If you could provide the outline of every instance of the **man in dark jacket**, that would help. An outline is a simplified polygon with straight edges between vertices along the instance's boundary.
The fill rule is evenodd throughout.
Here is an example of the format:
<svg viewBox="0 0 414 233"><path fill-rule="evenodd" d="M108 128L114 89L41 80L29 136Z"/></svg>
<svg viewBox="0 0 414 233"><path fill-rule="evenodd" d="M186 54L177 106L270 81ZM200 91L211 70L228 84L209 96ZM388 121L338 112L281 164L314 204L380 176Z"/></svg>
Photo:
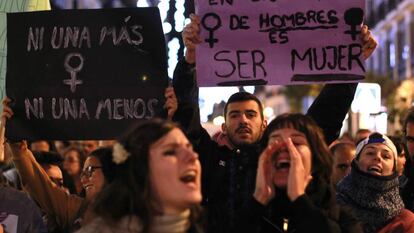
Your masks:
<svg viewBox="0 0 414 233"><path fill-rule="evenodd" d="M195 44L202 42L198 35L199 27L199 18L192 15L192 23L185 28L183 34L184 42L187 48L185 59L179 62L174 73L173 85L177 96L179 107L174 119L181 123L199 155L203 171L202 180L203 204L207 208L208 218L208 232L229 232L234 226L235 217L243 204L253 195L258 159L261 151L260 140L267 123L264 117L261 103L255 96L245 92L236 93L229 98L224 111L225 122L222 126L222 130L226 134L229 141L230 146L220 146L212 140L206 130L201 127L198 102L198 90L194 72L195 54ZM357 84L331 84L325 86L306 114L311 116L323 130L328 144L338 137L345 116L353 99ZM366 39L373 43L367 48L373 50L377 43L370 38Z"/></svg>
<svg viewBox="0 0 414 233"><path fill-rule="evenodd" d="M414 211L414 158L413 160L414 152L414 107L409 112L405 119L404 126L403 130L404 134L405 151L407 160L404 169L404 174L400 177L400 181L408 178L408 181L400 183L403 184L403 187L400 187L401 191L401 195L403 199L406 209Z"/></svg>

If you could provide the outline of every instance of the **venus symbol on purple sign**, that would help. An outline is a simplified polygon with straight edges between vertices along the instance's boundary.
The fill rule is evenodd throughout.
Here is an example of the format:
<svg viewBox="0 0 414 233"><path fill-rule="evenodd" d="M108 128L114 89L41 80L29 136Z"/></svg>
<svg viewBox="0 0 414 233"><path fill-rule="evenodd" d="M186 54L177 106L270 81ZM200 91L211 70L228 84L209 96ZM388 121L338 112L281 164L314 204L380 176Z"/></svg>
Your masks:
<svg viewBox="0 0 414 233"><path fill-rule="evenodd" d="M84 60L81 54L77 53L71 53L66 56L64 63L65 70L70 73L71 79L67 79L63 80L63 83L70 86L70 89L73 94L76 90L76 86L82 84L83 82L82 80L78 80L76 77L76 73L80 71L83 67L83 64ZM76 57L79 58L79 62L78 66L74 67L71 66L70 62L72 57Z"/></svg>
<svg viewBox="0 0 414 233"><path fill-rule="evenodd" d="M360 8L351 8L345 11L344 17L345 23L348 25L350 25L351 29L344 32L347 34L351 35L352 40L354 41L356 40L356 36L360 34L360 31L355 27L361 25L363 21L363 17L364 13L362 9Z"/></svg>
<svg viewBox="0 0 414 233"><path fill-rule="evenodd" d="M213 13L208 13L204 15L201 22L204 28L209 31L209 38L205 39L205 42L208 42L210 48L213 48L215 43L218 43L219 40L216 38L214 38L214 31L218 29L222 25L220 17L217 14ZM216 21L215 24L211 25L207 22L209 18L213 19Z"/></svg>

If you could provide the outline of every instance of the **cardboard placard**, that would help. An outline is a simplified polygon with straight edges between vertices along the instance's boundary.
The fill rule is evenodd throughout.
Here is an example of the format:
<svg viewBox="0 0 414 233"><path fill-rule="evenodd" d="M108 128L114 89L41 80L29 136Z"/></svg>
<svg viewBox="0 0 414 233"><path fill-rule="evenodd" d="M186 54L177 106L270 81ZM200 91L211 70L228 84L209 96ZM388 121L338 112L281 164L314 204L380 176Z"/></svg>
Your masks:
<svg viewBox="0 0 414 233"><path fill-rule="evenodd" d="M164 105L164 91L168 83L165 43L158 8L126 8L124 9L86 10L67 10L8 14L8 49L6 87L7 96L13 100L12 106L14 113L13 118L7 122L6 137L11 140L33 139L114 139L125 131L131 123L143 119L151 118L161 113Z"/></svg>

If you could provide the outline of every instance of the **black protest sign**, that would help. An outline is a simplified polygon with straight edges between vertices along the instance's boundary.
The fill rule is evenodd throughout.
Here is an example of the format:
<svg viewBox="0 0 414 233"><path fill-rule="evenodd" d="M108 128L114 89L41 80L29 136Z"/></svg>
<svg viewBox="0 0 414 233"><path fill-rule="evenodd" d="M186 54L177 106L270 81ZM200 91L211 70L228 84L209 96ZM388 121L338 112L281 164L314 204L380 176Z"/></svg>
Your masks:
<svg viewBox="0 0 414 233"><path fill-rule="evenodd" d="M118 137L132 122L157 116L163 112L164 98L164 91L168 83L165 43L158 8L132 8L126 9L51 11L7 14L8 36L8 48L6 86L7 96L13 100L11 106L14 112L13 118L7 122L6 137L11 140L30 139L110 139Z"/></svg>

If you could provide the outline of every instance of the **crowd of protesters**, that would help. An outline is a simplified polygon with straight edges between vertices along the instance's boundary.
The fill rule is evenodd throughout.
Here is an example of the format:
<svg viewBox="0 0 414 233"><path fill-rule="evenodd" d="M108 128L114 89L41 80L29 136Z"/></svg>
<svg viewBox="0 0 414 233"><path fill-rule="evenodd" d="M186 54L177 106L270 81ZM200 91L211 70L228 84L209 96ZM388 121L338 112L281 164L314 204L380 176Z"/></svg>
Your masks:
<svg viewBox="0 0 414 233"><path fill-rule="evenodd" d="M174 73L173 85L165 91L167 119L143 120L133 126L117 141L62 141L10 142L6 140L2 149L0 183L0 232L58 232L101 233L176 232L212 232L216 233L239 232L400 232L414 232L414 172L413 168L414 142L414 109L406 118L403 139L361 129L354 138L338 136L354 96L357 83L326 84L306 114L284 113L268 123L264 117L262 104L255 95L245 92L234 93L227 101L224 111L225 122L215 141L200 124L197 81L195 77L195 48L201 41L199 34L199 17L192 15L190 24L184 28L183 37L186 48L185 58L179 62ZM369 57L377 45L366 26L362 26L361 31L364 58ZM13 115L10 99L4 98L1 129L4 138L4 126Z"/></svg>

